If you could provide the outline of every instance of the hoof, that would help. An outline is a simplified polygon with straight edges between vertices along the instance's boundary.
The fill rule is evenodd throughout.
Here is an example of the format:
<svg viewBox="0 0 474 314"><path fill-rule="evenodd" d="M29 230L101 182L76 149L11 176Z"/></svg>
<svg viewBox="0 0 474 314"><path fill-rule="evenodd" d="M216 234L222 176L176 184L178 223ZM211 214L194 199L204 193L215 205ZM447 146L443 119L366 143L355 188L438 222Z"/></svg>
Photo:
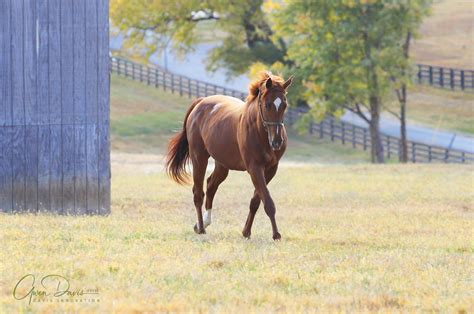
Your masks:
<svg viewBox="0 0 474 314"><path fill-rule="evenodd" d="M242 233L243 237L247 238L248 239L250 238L251 234L251 232L249 231L245 231L245 229Z"/></svg>
<svg viewBox="0 0 474 314"><path fill-rule="evenodd" d="M206 234L206 233L205 229L199 230L197 224L194 225L194 230L196 234Z"/></svg>
<svg viewBox="0 0 474 314"><path fill-rule="evenodd" d="M278 232L273 235L273 240L277 241L281 240L281 237L280 232L279 234Z"/></svg>

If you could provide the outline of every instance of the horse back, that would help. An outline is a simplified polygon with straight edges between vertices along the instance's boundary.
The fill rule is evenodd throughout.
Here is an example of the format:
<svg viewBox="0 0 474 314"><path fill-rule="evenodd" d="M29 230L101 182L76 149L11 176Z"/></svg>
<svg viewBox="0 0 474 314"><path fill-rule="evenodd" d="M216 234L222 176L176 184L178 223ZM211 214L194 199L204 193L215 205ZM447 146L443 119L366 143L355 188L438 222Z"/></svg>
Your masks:
<svg viewBox="0 0 474 314"><path fill-rule="evenodd" d="M198 105L194 108L188 118L187 125L188 140L192 150L193 144L196 149L203 148L218 162L222 164L226 167L233 170L245 170L239 149L238 140L239 122L245 107L245 103L237 98L221 95L213 95L202 99Z"/></svg>

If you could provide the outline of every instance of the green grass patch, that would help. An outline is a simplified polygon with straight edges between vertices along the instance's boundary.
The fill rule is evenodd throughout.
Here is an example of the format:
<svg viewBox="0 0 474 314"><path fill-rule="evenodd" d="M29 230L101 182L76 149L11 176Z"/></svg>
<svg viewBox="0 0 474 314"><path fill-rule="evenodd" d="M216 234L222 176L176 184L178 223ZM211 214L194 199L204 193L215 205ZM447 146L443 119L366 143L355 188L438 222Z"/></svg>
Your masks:
<svg viewBox="0 0 474 314"><path fill-rule="evenodd" d="M182 126L182 122L178 120L182 117L181 111L180 113L170 111L168 112L156 112L144 114L140 114L123 117L114 121L111 127L111 132L116 135L122 137L145 136L152 135L158 133L164 133L169 134L171 129L172 130L180 129Z"/></svg>

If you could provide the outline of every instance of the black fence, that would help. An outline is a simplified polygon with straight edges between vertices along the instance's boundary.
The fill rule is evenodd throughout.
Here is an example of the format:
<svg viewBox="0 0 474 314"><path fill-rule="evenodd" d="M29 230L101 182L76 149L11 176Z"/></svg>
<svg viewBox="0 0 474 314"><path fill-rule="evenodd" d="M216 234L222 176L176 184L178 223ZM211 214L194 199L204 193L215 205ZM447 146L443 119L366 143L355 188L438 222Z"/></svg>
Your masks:
<svg viewBox="0 0 474 314"><path fill-rule="evenodd" d="M474 71L439 67L429 65L417 64L417 77L418 83L423 84L428 84L432 86L455 90L455 89L466 90L474 90Z"/></svg>
<svg viewBox="0 0 474 314"><path fill-rule="evenodd" d="M190 97L202 97L214 94L220 94L232 96L237 98L244 99L248 95L243 92L208 83L186 77L186 76L175 74L158 67L151 67L120 58L112 57L111 60L111 68L113 72L124 76L164 90L172 93L176 93L182 96L184 95Z"/></svg>
<svg viewBox="0 0 474 314"><path fill-rule="evenodd" d="M200 97L215 94L222 94L235 97L244 100L248 94L239 91L204 82L169 72L159 67L151 67L120 58L111 57L111 70L115 73L157 88L184 96L193 97ZM370 149L371 145L369 129L338 120L332 117L328 117L321 121L308 123L308 132L322 138L327 138L334 142L340 142L344 145L349 145L356 149ZM408 147L409 157L412 162L450 162L461 163L474 162L474 153L408 141ZM400 139L382 134L382 141L387 159L398 158L401 150ZM286 123L291 125L298 121L300 117L307 111L300 108L289 108L286 115Z"/></svg>
<svg viewBox="0 0 474 314"><path fill-rule="evenodd" d="M323 120L318 122L310 122L308 126L308 132L313 135L323 138L329 139L333 142L339 142L345 145L349 145L355 149L357 148L367 150L371 148L371 142L370 133L368 129L353 124L338 120L332 117L328 117ZM440 162L463 163L470 163L474 162L474 153L440 147L438 146L408 141L408 158L413 162ZM383 134L381 136L385 156L388 159L394 158L398 159L401 153L401 141L399 138ZM305 110L293 110L287 113L288 123L293 123L297 121L301 115L305 113Z"/></svg>

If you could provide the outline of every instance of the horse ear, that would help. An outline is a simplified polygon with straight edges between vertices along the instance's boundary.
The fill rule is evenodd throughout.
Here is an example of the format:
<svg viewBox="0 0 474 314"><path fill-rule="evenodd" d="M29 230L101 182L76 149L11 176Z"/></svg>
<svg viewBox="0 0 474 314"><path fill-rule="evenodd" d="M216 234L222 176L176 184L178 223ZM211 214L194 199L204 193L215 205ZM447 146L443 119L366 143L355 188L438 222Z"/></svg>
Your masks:
<svg viewBox="0 0 474 314"><path fill-rule="evenodd" d="M265 85L267 89L270 89L272 86L272 79L269 77L266 81Z"/></svg>
<svg viewBox="0 0 474 314"><path fill-rule="evenodd" d="M292 74L288 79L283 85L284 89L286 90L292 83L294 77Z"/></svg>

